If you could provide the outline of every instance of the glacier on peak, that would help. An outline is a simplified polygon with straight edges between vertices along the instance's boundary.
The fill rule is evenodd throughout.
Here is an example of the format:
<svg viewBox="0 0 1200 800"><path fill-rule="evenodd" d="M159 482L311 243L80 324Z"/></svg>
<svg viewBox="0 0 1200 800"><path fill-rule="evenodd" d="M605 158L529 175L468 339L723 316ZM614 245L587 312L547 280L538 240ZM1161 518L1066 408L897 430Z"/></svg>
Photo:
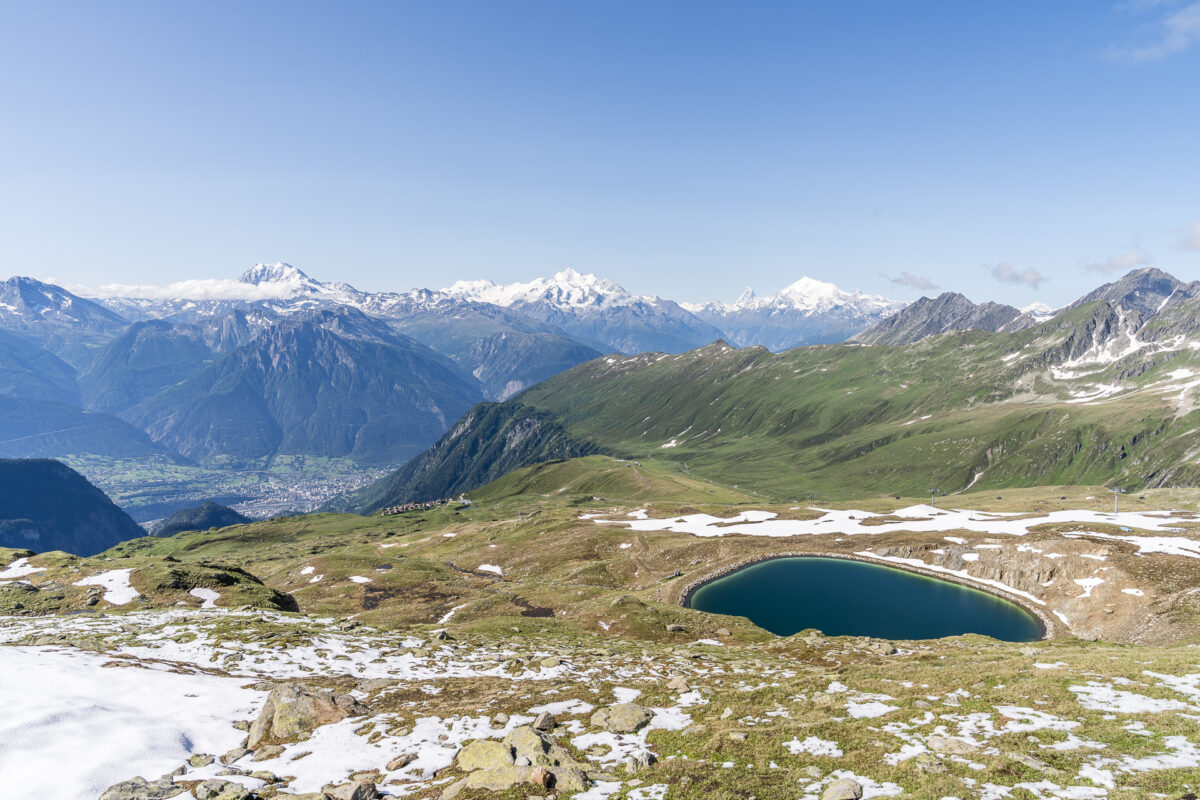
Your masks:
<svg viewBox="0 0 1200 800"><path fill-rule="evenodd" d="M773 295L761 296L748 286L733 303L713 302L680 304L692 313L705 312L726 315L745 311L792 310L810 313L822 313L844 309L848 311L869 315L889 314L908 304L879 296L867 295L857 290L850 292L841 289L834 284L804 276Z"/></svg>
<svg viewBox="0 0 1200 800"><path fill-rule="evenodd" d="M459 280L439 293L456 299L487 303L505 307L543 302L560 308L609 307L628 305L640 301L654 304L658 298L634 296L614 281L591 274L581 273L573 269L565 269L548 278L539 278L523 283L499 284L489 279Z"/></svg>

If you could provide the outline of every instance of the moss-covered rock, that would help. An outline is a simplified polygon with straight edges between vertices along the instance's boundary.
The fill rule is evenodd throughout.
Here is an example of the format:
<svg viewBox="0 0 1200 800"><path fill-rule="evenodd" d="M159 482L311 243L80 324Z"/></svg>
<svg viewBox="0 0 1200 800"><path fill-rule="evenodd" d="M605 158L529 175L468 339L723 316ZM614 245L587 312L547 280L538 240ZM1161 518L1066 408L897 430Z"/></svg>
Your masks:
<svg viewBox="0 0 1200 800"><path fill-rule="evenodd" d="M471 743L462 748L457 755L458 766L464 771L489 770L514 765L514 758L512 748L507 744L494 740L480 740Z"/></svg>
<svg viewBox="0 0 1200 800"><path fill-rule="evenodd" d="M337 705L331 693L297 684L287 683L272 689L262 710L250 728L248 744L252 748L268 743L293 740L302 734L310 732L321 725L340 721L349 716L348 710Z"/></svg>

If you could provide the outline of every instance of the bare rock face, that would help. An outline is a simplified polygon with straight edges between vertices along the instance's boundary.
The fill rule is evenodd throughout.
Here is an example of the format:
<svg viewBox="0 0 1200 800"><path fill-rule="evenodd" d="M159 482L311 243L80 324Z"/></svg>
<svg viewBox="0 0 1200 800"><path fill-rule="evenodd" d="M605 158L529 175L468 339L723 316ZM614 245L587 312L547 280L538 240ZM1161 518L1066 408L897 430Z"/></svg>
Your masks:
<svg viewBox="0 0 1200 800"><path fill-rule="evenodd" d="M301 735L312 731L321 725L336 722L367 710L351 698L344 695L336 697L330 692L287 682L272 689L260 714L250 728L248 744L249 748L256 748L262 744L292 740Z"/></svg>

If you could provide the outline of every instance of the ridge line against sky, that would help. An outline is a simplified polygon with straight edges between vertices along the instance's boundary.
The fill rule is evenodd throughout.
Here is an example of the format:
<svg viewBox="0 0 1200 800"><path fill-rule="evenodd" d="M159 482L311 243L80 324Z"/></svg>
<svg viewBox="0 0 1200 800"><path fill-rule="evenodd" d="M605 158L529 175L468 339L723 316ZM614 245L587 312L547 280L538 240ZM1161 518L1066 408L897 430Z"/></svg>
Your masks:
<svg viewBox="0 0 1200 800"><path fill-rule="evenodd" d="M12 3L0 8L0 96L8 123L0 128L0 273L49 276L68 285L165 284L196 278L229 278L256 262L288 261L324 281L343 281L367 291L447 286L459 279L525 281L570 267L612 279L632 292L689 302L732 301L748 285L770 294L804 276L899 300L949 290L1024 306L1037 299L1060 306L1088 288L1139 266L1156 266L1186 281L1200 276L1200 151L1200 0L1157 0L982 3L556 3L545 0L460 4L123 2Z"/></svg>

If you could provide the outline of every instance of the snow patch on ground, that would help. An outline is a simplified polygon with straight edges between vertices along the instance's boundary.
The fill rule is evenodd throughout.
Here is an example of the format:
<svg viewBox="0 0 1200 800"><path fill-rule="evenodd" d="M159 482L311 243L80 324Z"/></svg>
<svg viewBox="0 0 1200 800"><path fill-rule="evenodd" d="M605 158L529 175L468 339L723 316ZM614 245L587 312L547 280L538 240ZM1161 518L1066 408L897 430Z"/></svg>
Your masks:
<svg viewBox="0 0 1200 800"><path fill-rule="evenodd" d="M91 577L82 579L74 583L75 586L100 586L105 589L103 599L114 605L126 605L141 595L131 586L130 579L132 568L108 571Z"/></svg>
<svg viewBox="0 0 1200 800"><path fill-rule="evenodd" d="M44 571L44 568L30 565L28 556L17 559L10 564L2 571L0 571L0 580L9 580L23 577L40 572Z"/></svg>
<svg viewBox="0 0 1200 800"><path fill-rule="evenodd" d="M83 651L25 647L0 647L0 697L4 697L4 713L0 715L0 772L6 784L21 797L52 797L58 800L95 800L107 787L138 774L153 779L179 766L194 752L222 753L238 745L245 733L233 728L230 721L255 717L266 693L241 688L245 680L134 667L106 668L111 656Z"/></svg>
<svg viewBox="0 0 1200 800"><path fill-rule="evenodd" d="M216 608L215 602L220 598L220 594L214 590L201 587L190 589L189 594L202 600L201 608Z"/></svg>
<svg viewBox="0 0 1200 800"><path fill-rule="evenodd" d="M832 757L836 758L842 756L843 752L836 742L809 736L801 742L798 737L782 744L786 749L794 755L805 753L812 755Z"/></svg>

